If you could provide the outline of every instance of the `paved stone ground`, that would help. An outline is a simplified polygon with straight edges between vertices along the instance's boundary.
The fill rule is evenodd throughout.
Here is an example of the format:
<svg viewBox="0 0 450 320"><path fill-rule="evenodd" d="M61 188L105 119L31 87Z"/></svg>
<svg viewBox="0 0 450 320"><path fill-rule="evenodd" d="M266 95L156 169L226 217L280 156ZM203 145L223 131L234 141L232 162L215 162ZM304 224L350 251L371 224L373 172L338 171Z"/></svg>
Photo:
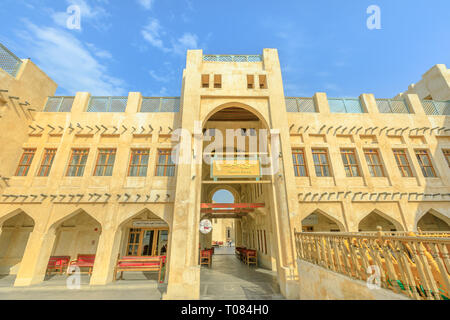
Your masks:
<svg viewBox="0 0 450 320"><path fill-rule="evenodd" d="M104 286L89 286L89 276L85 275L81 275L81 284L80 289L68 289L66 285L67 277L63 275L59 275L47 276L45 281L38 285L21 288L13 287L15 276L7 276L0 279L0 300L98 300L160 300L167 287L165 283L159 284L157 280L157 273L152 273L141 272L137 273L124 273L124 279Z"/></svg>
<svg viewBox="0 0 450 320"><path fill-rule="evenodd" d="M234 247L223 247L221 248L216 248L213 257L211 268L202 265L201 276L201 285L200 289L201 299L210 300L253 300L257 299L266 300L275 300L284 299L279 290L279 286L276 277L276 272L252 266L250 268L234 256Z"/></svg>
<svg viewBox="0 0 450 320"><path fill-rule="evenodd" d="M16 276L0 276L0 300L136 300L160 300L167 287L165 283L159 284L157 280L157 273L152 273L142 272L138 273L124 273L124 279L104 286L89 286L89 278L86 274L81 276L81 289L68 289L66 285L67 277L57 275L47 276L45 281L41 284L22 288L12 287ZM265 299L285 299L280 293L276 278L276 273L269 270L246 266L234 256L234 247L224 247L215 249L211 268L201 267L201 299L210 300L242 300Z"/></svg>

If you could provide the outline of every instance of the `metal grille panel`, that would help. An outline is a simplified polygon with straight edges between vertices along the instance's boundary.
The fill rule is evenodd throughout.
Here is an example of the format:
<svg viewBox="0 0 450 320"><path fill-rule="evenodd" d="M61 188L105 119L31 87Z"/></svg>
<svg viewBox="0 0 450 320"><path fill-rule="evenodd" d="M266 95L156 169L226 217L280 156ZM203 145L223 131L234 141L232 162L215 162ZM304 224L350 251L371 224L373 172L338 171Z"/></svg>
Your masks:
<svg viewBox="0 0 450 320"><path fill-rule="evenodd" d="M74 101L74 97L49 97L46 104L45 109L44 107L44 112L70 112Z"/></svg>
<svg viewBox="0 0 450 320"><path fill-rule="evenodd" d="M153 97L147 97L143 98L141 107L140 112L180 112L180 98L178 97L167 98Z"/></svg>
<svg viewBox="0 0 450 320"><path fill-rule="evenodd" d="M360 100L357 98L329 98L328 100L331 114L332 113L363 113L363 111Z"/></svg>
<svg viewBox="0 0 450 320"><path fill-rule="evenodd" d="M328 99L330 111L332 113L346 113L345 103L344 103L343 99Z"/></svg>
<svg viewBox="0 0 450 320"><path fill-rule="evenodd" d="M127 97L91 97L88 107L87 112L125 112L127 104Z"/></svg>
<svg viewBox="0 0 450 320"><path fill-rule="evenodd" d="M70 112L74 101L74 97L65 97L61 99L63 100L62 101L59 110L59 112Z"/></svg>
<svg viewBox="0 0 450 320"><path fill-rule="evenodd" d="M285 99L286 101L286 108L287 112L310 112L312 113L317 112L314 102L313 98L296 98L290 97Z"/></svg>
<svg viewBox="0 0 450 320"><path fill-rule="evenodd" d="M262 56L260 55L204 55L203 57L203 61L216 62L261 62L262 60Z"/></svg>
<svg viewBox="0 0 450 320"><path fill-rule="evenodd" d="M164 112L179 112L180 100L179 98L171 98L173 99L164 98L161 102L161 111Z"/></svg>
<svg viewBox="0 0 450 320"><path fill-rule="evenodd" d="M380 113L404 113L409 114L410 112L408 107L405 101L403 100L380 99L376 100L376 101L378 109L379 109Z"/></svg>
<svg viewBox="0 0 450 320"><path fill-rule="evenodd" d="M125 111L127 104L127 97L122 97L124 98L112 98L111 100L110 111L108 112L125 112Z"/></svg>
<svg viewBox="0 0 450 320"><path fill-rule="evenodd" d="M450 101L442 101L426 100L422 100L422 104L425 112L428 115L450 115Z"/></svg>
<svg viewBox="0 0 450 320"><path fill-rule="evenodd" d="M7 72L9 74L15 78L20 67L22 64L22 60L20 59L16 56L4 46L0 43L0 68Z"/></svg>

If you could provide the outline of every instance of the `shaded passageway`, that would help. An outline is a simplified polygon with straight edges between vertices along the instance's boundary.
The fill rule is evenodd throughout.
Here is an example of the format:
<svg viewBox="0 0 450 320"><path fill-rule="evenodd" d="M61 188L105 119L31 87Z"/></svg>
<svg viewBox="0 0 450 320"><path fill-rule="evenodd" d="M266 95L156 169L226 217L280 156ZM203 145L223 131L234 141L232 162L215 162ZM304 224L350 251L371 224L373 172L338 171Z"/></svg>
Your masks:
<svg viewBox="0 0 450 320"><path fill-rule="evenodd" d="M235 299L239 300L276 299L284 299L280 292L276 276L276 272L265 269L257 268L253 266L249 267L243 263L233 254L222 254L222 251L230 252L230 248L216 248L213 257L211 267L203 266L201 270L201 277L200 298L208 300L211 299L221 299L228 300Z"/></svg>

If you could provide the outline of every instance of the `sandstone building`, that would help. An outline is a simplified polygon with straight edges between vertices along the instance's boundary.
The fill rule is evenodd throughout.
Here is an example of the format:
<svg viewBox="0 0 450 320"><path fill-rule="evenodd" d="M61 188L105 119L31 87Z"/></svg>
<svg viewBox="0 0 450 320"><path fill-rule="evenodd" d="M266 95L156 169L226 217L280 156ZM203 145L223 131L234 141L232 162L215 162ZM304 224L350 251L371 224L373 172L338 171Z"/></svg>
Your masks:
<svg viewBox="0 0 450 320"><path fill-rule="evenodd" d="M198 262L199 248L211 247L212 235L198 232L201 219L233 219L235 245L257 249L259 266L277 271L281 291L287 298L296 298L296 253L293 240L294 230L355 232L376 230L378 225L387 231L450 231L450 71L443 65L434 66L420 82L394 99L379 99L368 93L356 98L332 98L317 92L312 98L285 97L277 49L264 49L261 55L206 55L200 50L189 50L182 79L182 89L179 97L144 97L138 92L131 92L125 97L97 97L85 92L78 92L72 97L55 97L56 84L31 61L19 59L1 46L0 54L0 274L16 274L14 286L27 286L44 281L46 267L50 256L86 254L96 254L90 285L103 285L112 281L117 255L167 255L167 299L199 297L200 269ZM247 170L262 169L264 156L276 170L238 173L210 167L225 157L240 159L248 165ZM207 147L224 129L234 129L233 139L245 141L244 147L218 151ZM237 205L228 211L210 205L214 193L223 189L232 193ZM268 150L251 150L249 140L267 138ZM173 161L171 154L179 142L189 145L179 155L185 161ZM185 130L176 140L173 133L181 128ZM199 160L206 155L213 159L209 164Z"/></svg>

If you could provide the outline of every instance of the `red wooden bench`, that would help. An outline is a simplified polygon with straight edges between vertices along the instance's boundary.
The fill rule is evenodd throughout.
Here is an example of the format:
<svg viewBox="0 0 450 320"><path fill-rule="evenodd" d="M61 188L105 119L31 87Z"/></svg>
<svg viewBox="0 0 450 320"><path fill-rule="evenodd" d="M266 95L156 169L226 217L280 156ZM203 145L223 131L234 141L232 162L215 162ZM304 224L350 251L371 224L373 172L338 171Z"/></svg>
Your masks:
<svg viewBox="0 0 450 320"><path fill-rule="evenodd" d="M57 273L62 274L63 273L63 269L68 266L70 260L70 256L51 256L48 263L46 273L50 274L52 270L56 271Z"/></svg>
<svg viewBox="0 0 450 320"><path fill-rule="evenodd" d="M120 259L120 255L119 254L114 273L114 281L116 281L118 271L121 272L120 279L123 279L123 271L158 271L158 279L161 284L164 280L164 274L161 280L161 272L165 264L166 256L156 256L152 257L146 256L125 256Z"/></svg>
<svg viewBox="0 0 450 320"><path fill-rule="evenodd" d="M78 254L77 259L70 261L68 268L68 273L72 266L73 267L79 267L81 271L81 268L88 268L88 272L81 272L80 270L80 273L86 273L90 275L92 274L92 270L94 265L95 258L95 254Z"/></svg>

